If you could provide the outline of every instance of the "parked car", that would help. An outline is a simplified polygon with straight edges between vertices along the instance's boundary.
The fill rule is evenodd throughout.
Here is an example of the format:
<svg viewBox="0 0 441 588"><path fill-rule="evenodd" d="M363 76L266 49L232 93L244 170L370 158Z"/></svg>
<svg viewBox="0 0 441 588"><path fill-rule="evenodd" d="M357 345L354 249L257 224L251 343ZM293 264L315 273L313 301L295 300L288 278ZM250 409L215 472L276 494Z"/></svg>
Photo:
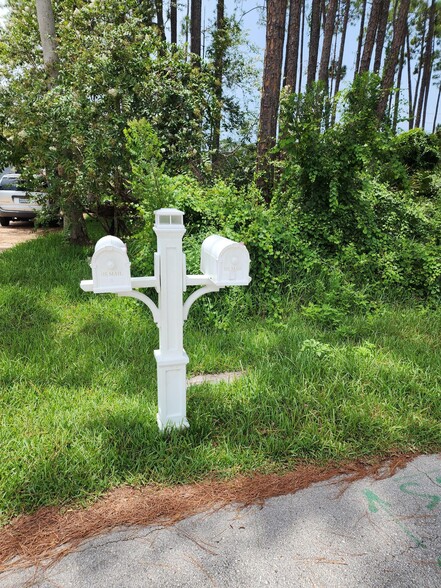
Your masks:
<svg viewBox="0 0 441 588"><path fill-rule="evenodd" d="M8 226L11 220L33 220L42 207L37 201L38 193L27 190L21 179L20 174L14 173L3 174L0 180L0 226Z"/></svg>

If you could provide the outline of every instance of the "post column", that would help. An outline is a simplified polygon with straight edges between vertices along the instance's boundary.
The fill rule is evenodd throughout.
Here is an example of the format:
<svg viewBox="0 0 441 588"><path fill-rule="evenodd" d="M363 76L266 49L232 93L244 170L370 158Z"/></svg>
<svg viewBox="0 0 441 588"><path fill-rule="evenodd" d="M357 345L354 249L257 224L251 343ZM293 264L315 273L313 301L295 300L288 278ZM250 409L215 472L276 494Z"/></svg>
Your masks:
<svg viewBox="0 0 441 588"><path fill-rule="evenodd" d="M159 260L159 275L160 279L159 294L159 350L154 351L157 364L158 396L158 409L157 420L160 431L170 426L175 427L188 427L188 422L186 416L186 366L188 362L188 357L183 348L183 300L184 278L186 272L184 256L182 250L182 240L185 233L185 228L183 222L183 212L176 209L160 209L155 212L155 221L154 230L157 236L157 245Z"/></svg>

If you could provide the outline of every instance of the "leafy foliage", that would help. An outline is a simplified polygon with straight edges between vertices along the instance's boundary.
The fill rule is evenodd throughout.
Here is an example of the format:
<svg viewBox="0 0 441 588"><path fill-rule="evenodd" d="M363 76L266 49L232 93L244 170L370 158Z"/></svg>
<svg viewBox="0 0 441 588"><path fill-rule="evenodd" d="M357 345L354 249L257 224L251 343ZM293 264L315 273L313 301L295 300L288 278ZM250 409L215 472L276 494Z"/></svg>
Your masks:
<svg viewBox="0 0 441 588"><path fill-rule="evenodd" d="M345 107L337 124L330 128L323 127L323 112L317 112L317 88L304 96L290 96L284 103L284 124L279 148L282 156L279 190L273 205L280 210L289 211L293 222L302 236L329 267L337 268L361 286L369 284L377 293L387 291L404 296L411 294L440 297L441 291L440 261L441 257L440 206L438 185L440 152L437 138L429 138L421 129L395 137L387 127L379 130L375 115L375 105L379 90L378 79L374 76L359 76L345 98ZM415 189L422 172L431 174L433 190Z"/></svg>

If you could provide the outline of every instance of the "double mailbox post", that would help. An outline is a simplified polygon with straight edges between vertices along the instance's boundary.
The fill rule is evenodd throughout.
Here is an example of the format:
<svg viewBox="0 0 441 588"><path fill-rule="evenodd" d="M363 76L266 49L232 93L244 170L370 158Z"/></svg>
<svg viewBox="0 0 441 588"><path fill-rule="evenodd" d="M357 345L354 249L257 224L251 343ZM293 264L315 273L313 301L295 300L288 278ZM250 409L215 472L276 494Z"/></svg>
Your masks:
<svg viewBox="0 0 441 588"><path fill-rule="evenodd" d="M159 330L159 349L154 352L157 364L158 405L157 422L160 430L172 427L180 428L189 426L186 414L186 366L189 360L183 345L183 327L193 303L204 294L218 291L223 287L237 285L248 285L250 281L249 272L250 257L244 245L217 235L210 236L203 242L201 250L201 275L187 275L185 256L182 250L182 240L186 230L183 221L184 213L171 207L155 211L155 223L153 229L157 236L157 251L154 255L154 275L150 277L131 277L130 265L125 244L118 238L111 236L104 237L97 242L91 262L93 280L83 280L80 285L84 291L98 293L113 293L138 299L147 305ZM137 289L155 288L158 294L158 305ZM200 286L184 300L184 294L189 286Z"/></svg>

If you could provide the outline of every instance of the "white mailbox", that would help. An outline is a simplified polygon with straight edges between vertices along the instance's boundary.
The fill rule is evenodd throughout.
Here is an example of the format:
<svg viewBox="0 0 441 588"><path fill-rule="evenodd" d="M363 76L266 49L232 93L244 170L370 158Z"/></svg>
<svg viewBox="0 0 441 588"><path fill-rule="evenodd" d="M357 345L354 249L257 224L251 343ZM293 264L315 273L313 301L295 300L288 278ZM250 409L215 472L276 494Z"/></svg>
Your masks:
<svg viewBox="0 0 441 588"><path fill-rule="evenodd" d="M102 238L96 243L95 250L91 263L93 282L93 293L113 293L126 292L132 290L131 281L130 262L127 255L126 245L118 238L109 235Z"/></svg>
<svg viewBox="0 0 441 588"><path fill-rule="evenodd" d="M181 242L186 231L183 220L184 213L176 209L165 208L155 211L154 231L157 236L157 251L154 256L154 276L131 278L130 263L124 243L116 237L106 236L98 241L91 262L93 280L83 280L80 285L84 291L99 293L114 293L140 300L149 308L159 329L159 349L154 351L157 367L158 403L157 423L161 431L174 427L181 428L189 426L186 414L186 367L189 360L183 345L184 323L191 307L201 296L231 285L248 285L251 280L249 275L250 257L245 245L217 235L209 236L202 244L201 259L202 275L186 275L186 261ZM141 288L155 288L158 294L157 304L145 294L137 290ZM183 299L188 286L197 288L190 293Z"/></svg>
<svg viewBox="0 0 441 588"><path fill-rule="evenodd" d="M251 280L249 275L250 257L245 245L236 242L218 235L212 235L203 241L201 253L201 271L205 274L209 276L216 286L221 287L237 285L248 285Z"/></svg>

